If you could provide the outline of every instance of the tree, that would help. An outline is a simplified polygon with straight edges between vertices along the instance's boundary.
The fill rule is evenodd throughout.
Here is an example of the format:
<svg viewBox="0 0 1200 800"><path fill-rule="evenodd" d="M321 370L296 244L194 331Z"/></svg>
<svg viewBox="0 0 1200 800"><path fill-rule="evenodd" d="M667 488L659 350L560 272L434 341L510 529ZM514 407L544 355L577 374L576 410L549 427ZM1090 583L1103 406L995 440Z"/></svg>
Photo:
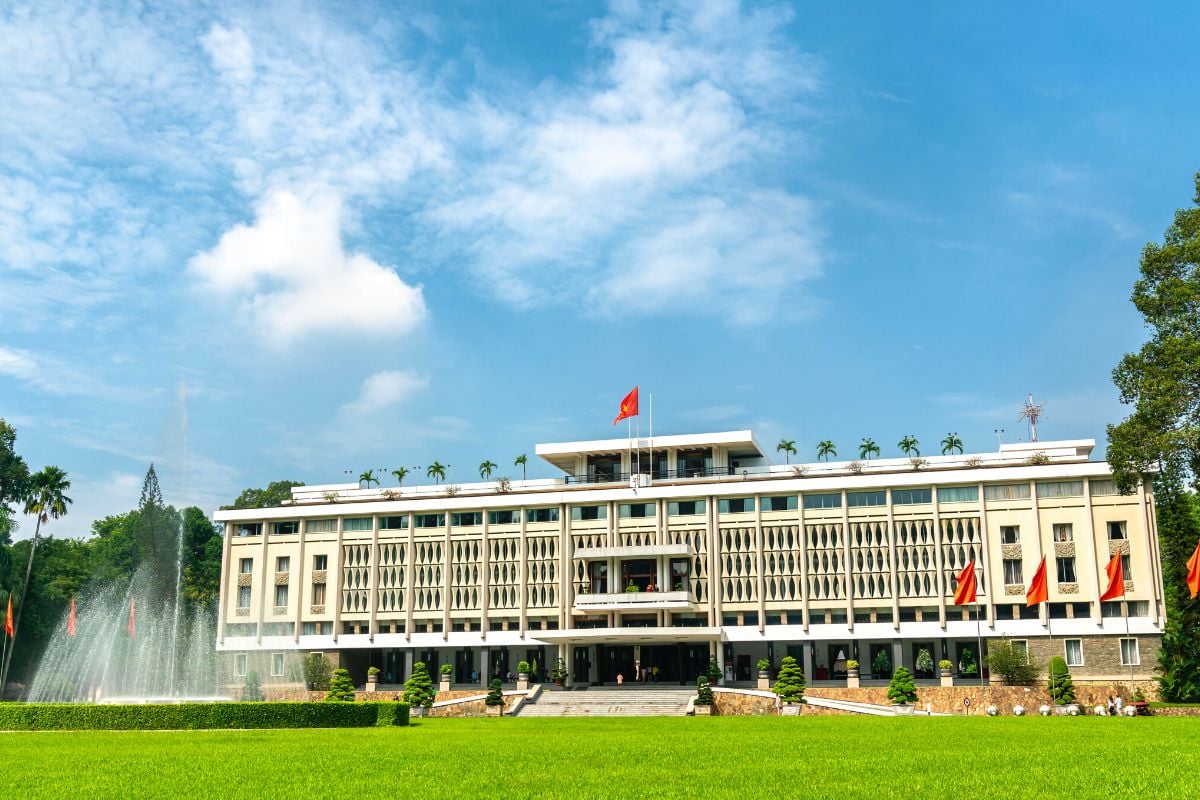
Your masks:
<svg viewBox="0 0 1200 800"><path fill-rule="evenodd" d="M990 641L986 662L992 673L1000 676L1009 683L1017 685L1023 685L1032 684L1036 680L1040 670L1035 664L1031 663L1026 650L1015 646L1011 640ZM964 648L964 659L966 652Z"/></svg>
<svg viewBox="0 0 1200 800"><path fill-rule="evenodd" d="M222 551L222 540L219 526L214 525L202 510L193 506L184 509L182 523L184 561L182 581L182 589L185 600L194 607L205 606L216 602L219 594L220 563Z"/></svg>
<svg viewBox="0 0 1200 800"><path fill-rule="evenodd" d="M710 706L714 705L714 698L709 679L706 676L702 675L697 678L697 695L693 705Z"/></svg>
<svg viewBox="0 0 1200 800"><path fill-rule="evenodd" d="M868 460L873 456L879 456L880 450L879 446L869 437L863 439L859 448L860 458Z"/></svg>
<svg viewBox="0 0 1200 800"><path fill-rule="evenodd" d="M794 657L786 656L782 660L776 682L772 690L778 695L781 702L790 703L806 703L804 696L806 685L804 673Z"/></svg>
<svg viewBox="0 0 1200 800"><path fill-rule="evenodd" d="M436 461L427 468L427 476L435 479L435 483L440 483L440 481L446 477L446 466L441 464L442 463Z"/></svg>
<svg viewBox="0 0 1200 800"><path fill-rule="evenodd" d="M153 578L153 593L161 600L174 594L175 587L175 566L178 556L180 528L181 521L178 512L165 506L154 466L150 464L145 477L139 502L138 515L133 532L135 568L147 568Z"/></svg>
<svg viewBox="0 0 1200 800"><path fill-rule="evenodd" d="M486 460L479 465L479 472L481 479L485 480L485 481L489 479L493 471L497 468L497 464L489 460Z"/></svg>
<svg viewBox="0 0 1200 800"><path fill-rule="evenodd" d="M827 463L830 456L837 456L837 452L836 447L832 441L828 440L823 440L817 444L817 454L818 458L823 458Z"/></svg>
<svg viewBox="0 0 1200 800"><path fill-rule="evenodd" d="M339 668L334 670L329 683L329 689L325 698L325 702L353 702L355 698L355 688L347 669Z"/></svg>
<svg viewBox="0 0 1200 800"><path fill-rule="evenodd" d="M958 454L963 454L963 443L956 433L948 433L945 438L941 441L941 451L942 455L953 454L956 450Z"/></svg>
<svg viewBox="0 0 1200 800"><path fill-rule="evenodd" d="M1075 692L1072 679L1063 656L1055 656L1050 659L1048 670L1048 689L1054 705L1067 705L1076 702Z"/></svg>
<svg viewBox="0 0 1200 800"><path fill-rule="evenodd" d="M522 481L526 480L526 474L527 456L524 454L520 454L514 461L514 466L520 466L522 470Z"/></svg>
<svg viewBox="0 0 1200 800"><path fill-rule="evenodd" d="M391 474L397 478L398 486L402 485L404 479L409 473L409 469L405 467L401 467L391 470Z"/></svg>
<svg viewBox="0 0 1200 800"><path fill-rule="evenodd" d="M411 707L431 707L435 698L434 687L425 662L419 661L413 664L413 671L408 681L405 682L404 702L408 703Z"/></svg>
<svg viewBox="0 0 1200 800"><path fill-rule="evenodd" d="M25 461L15 452L16 430L2 418L0 418L0 512L0 517L8 519L10 513L14 510L10 504L20 502L25 498L29 474Z"/></svg>
<svg viewBox="0 0 1200 800"><path fill-rule="evenodd" d="M262 702L264 698L261 688L257 671L253 670L249 670L246 675L240 698L244 702Z"/></svg>
<svg viewBox="0 0 1200 800"><path fill-rule="evenodd" d="M794 440L789 440L783 439L777 445L777 452L783 451L785 455L785 464L790 463L790 455L794 455L798 453Z"/></svg>
<svg viewBox="0 0 1200 800"><path fill-rule="evenodd" d="M372 484L379 485L380 481L376 476L373 469L368 469L360 474L359 479L359 484L366 483L367 490L371 488Z"/></svg>
<svg viewBox="0 0 1200 800"><path fill-rule="evenodd" d="M877 678L890 675L891 671L890 659L886 649L881 649L876 654L872 662L872 670L873 676Z"/></svg>
<svg viewBox="0 0 1200 800"><path fill-rule="evenodd" d="M502 684L500 678L493 678L489 685L489 691L486 696L485 701L485 705L490 706L503 706L504 702L502 688Z"/></svg>
<svg viewBox="0 0 1200 800"><path fill-rule="evenodd" d="M1163 700L1171 702L1200 702L1200 597L1192 599L1186 583L1187 562L1200 539L1200 498L1184 489L1180 465L1174 461L1166 461L1162 472L1155 478L1155 503L1167 618L1156 670L1160 694Z"/></svg>
<svg viewBox="0 0 1200 800"><path fill-rule="evenodd" d="M891 680L887 695L888 699L894 704L914 704L918 698L912 675L906 667L900 666L896 670Z"/></svg>
<svg viewBox="0 0 1200 800"><path fill-rule="evenodd" d="M0 676L0 694L6 686L9 668L13 653L32 573L34 555L37 549L41 528L52 519L59 519L67 513L67 506L73 502L65 493L71 485L64 471L56 466L47 466L30 477L27 484L28 490L24 503L24 512L35 517L36 521L35 533L29 547L27 566L21 597L16 609L13 634Z"/></svg>
<svg viewBox="0 0 1200 800"><path fill-rule="evenodd" d="M912 435L907 435L899 441L898 446L905 455L910 457L919 456L920 452L918 448L919 441Z"/></svg>
<svg viewBox="0 0 1200 800"><path fill-rule="evenodd" d="M291 491L293 487L304 486L303 482L281 480L269 483L266 489L249 488L242 491L232 504L223 508L230 509L270 508L282 506L283 502L291 499Z"/></svg>
<svg viewBox="0 0 1200 800"><path fill-rule="evenodd" d="M330 687L332 672L332 667L328 659L321 653L311 653L305 656L301 664L304 680L309 690L316 691L327 691Z"/></svg>

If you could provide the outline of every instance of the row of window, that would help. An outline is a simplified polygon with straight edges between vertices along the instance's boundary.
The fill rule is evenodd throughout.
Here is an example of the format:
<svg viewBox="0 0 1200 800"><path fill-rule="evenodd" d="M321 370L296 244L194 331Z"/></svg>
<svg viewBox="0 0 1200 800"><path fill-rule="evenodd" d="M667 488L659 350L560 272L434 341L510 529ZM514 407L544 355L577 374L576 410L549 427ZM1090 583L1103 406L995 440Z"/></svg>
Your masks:
<svg viewBox="0 0 1200 800"><path fill-rule="evenodd" d="M1120 658L1121 666L1140 666L1140 652L1137 638L1119 638ZM1064 639L1064 656L1067 667L1085 667L1083 639ZM1027 640L1013 640L1014 648L1024 652L1026 660L1028 660L1028 645Z"/></svg>
<svg viewBox="0 0 1200 800"><path fill-rule="evenodd" d="M1111 541L1118 541L1127 539L1127 521L1106 521L1107 538ZM1073 541L1073 525L1069 523L1055 523L1052 527L1053 542L1065 543ZM1020 525L1001 525L1000 530L1000 536L1001 544L1020 544Z"/></svg>

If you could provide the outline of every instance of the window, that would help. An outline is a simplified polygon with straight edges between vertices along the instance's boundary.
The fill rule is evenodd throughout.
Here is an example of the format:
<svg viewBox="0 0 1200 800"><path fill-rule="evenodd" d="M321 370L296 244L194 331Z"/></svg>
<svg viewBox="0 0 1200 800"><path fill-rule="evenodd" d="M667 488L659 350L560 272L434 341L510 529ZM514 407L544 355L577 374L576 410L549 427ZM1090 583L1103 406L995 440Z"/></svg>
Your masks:
<svg viewBox="0 0 1200 800"><path fill-rule="evenodd" d="M669 516L691 516L703 514L705 511L705 500L686 500L686 501L669 502L668 512Z"/></svg>
<svg viewBox="0 0 1200 800"><path fill-rule="evenodd" d="M1016 483L1014 484L1003 484L989 485L985 486L984 492L985 500L990 501L1017 500L1031 499L1030 486L1026 483Z"/></svg>
<svg viewBox="0 0 1200 800"><path fill-rule="evenodd" d="M279 556L276 560L276 573L285 573L289 572L290 562L290 557L286 556Z"/></svg>
<svg viewBox="0 0 1200 800"><path fill-rule="evenodd" d="M286 607L288 604L288 584L283 584L281 585L276 585L274 593L274 607Z"/></svg>
<svg viewBox="0 0 1200 800"><path fill-rule="evenodd" d="M248 574L252 573L253 558L241 558L239 561L239 574Z"/></svg>
<svg viewBox="0 0 1200 800"><path fill-rule="evenodd" d="M244 653L239 653L235 655L235 673L237 677L245 677L247 673L247 655Z"/></svg>
<svg viewBox="0 0 1200 800"><path fill-rule="evenodd" d="M656 503L632 503L619 505L619 517L624 518L647 518L656 516Z"/></svg>
<svg viewBox="0 0 1200 800"><path fill-rule="evenodd" d="M1107 526L1108 536L1109 540L1123 540L1127 538L1126 521L1108 521Z"/></svg>
<svg viewBox="0 0 1200 800"><path fill-rule="evenodd" d="M755 509L754 497L742 497L740 498L723 498L718 501L718 512L722 514L731 513L753 513Z"/></svg>
<svg viewBox="0 0 1200 800"><path fill-rule="evenodd" d="M1011 525L1001 525L1000 531L1001 544L1020 544L1019 526Z"/></svg>
<svg viewBox="0 0 1200 800"><path fill-rule="evenodd" d="M1140 665L1140 654L1137 638L1120 638L1120 644L1121 664L1124 666L1136 666Z"/></svg>
<svg viewBox="0 0 1200 800"><path fill-rule="evenodd" d="M1003 559L1003 566L1004 580L1005 584L1014 585L1023 584L1023 568L1021 559Z"/></svg>
<svg viewBox="0 0 1200 800"><path fill-rule="evenodd" d="M924 489L914 489L892 490L892 500L894 505L925 504L931 503L932 497L932 493L931 489L926 488Z"/></svg>
<svg viewBox="0 0 1200 800"><path fill-rule="evenodd" d="M1075 497L1082 496L1083 492L1083 481L1054 481L1052 482L1037 482L1037 494L1038 498L1056 498Z"/></svg>
<svg viewBox="0 0 1200 800"><path fill-rule="evenodd" d="M690 560L686 558L672 558L669 563L671 586L672 591L684 591L688 589L688 585L690 566Z"/></svg>
<svg viewBox="0 0 1200 800"><path fill-rule="evenodd" d="M978 486L959 486L957 487L939 487L937 491L938 503L962 502L978 502Z"/></svg>
<svg viewBox="0 0 1200 800"><path fill-rule="evenodd" d="M527 522L542 523L557 522L559 519L559 510L555 507L548 508L526 509L526 516Z"/></svg>
<svg viewBox="0 0 1200 800"><path fill-rule="evenodd" d="M1028 652L1028 645L1027 640L1013 640L1012 645L1014 652L1019 653L1022 657L1027 664L1029 659Z"/></svg>
<svg viewBox="0 0 1200 800"><path fill-rule="evenodd" d="M278 535L285 535L298 534L300 525L299 521L282 521L274 524L274 532Z"/></svg>
<svg viewBox="0 0 1200 800"><path fill-rule="evenodd" d="M439 528L444 526L445 522L445 514L418 514L414 516L414 528Z"/></svg>
<svg viewBox="0 0 1200 800"><path fill-rule="evenodd" d="M258 627L256 623L227 623L225 626L225 632L228 637L235 637L256 636Z"/></svg>
<svg viewBox="0 0 1200 800"><path fill-rule="evenodd" d="M239 523L236 527L236 535L240 537L261 535L262 529L262 523Z"/></svg>
<svg viewBox="0 0 1200 800"><path fill-rule="evenodd" d="M237 608L242 609L247 609L250 607L251 593L251 587L247 586L238 586L237 604Z"/></svg>
<svg viewBox="0 0 1200 800"><path fill-rule="evenodd" d="M591 505L589 506L573 506L571 510L573 520L599 520L606 519L607 515L607 505Z"/></svg>
<svg viewBox="0 0 1200 800"><path fill-rule="evenodd" d="M488 523L491 525L496 525L519 524L520 520L519 511L513 510L503 510L499 511L492 511L488 512Z"/></svg>
<svg viewBox="0 0 1200 800"><path fill-rule="evenodd" d="M1101 614L1102 618L1118 618L1122 617L1122 603L1119 601L1105 601L1101 603Z"/></svg>
<svg viewBox="0 0 1200 800"><path fill-rule="evenodd" d="M1138 601L1128 601L1128 615L1131 617L1145 617L1149 615L1149 601L1140 600Z"/></svg>
<svg viewBox="0 0 1200 800"><path fill-rule="evenodd" d="M1094 479L1089 482L1091 496L1113 496L1119 494L1115 480L1107 479Z"/></svg>
<svg viewBox="0 0 1200 800"><path fill-rule="evenodd" d="M306 533L317 533L336 532L337 519L316 519L314 520L308 520L305 524Z"/></svg>
<svg viewBox="0 0 1200 800"><path fill-rule="evenodd" d="M323 571L327 569L327 554L316 554L313 558L313 569L316 571Z"/></svg>
<svg viewBox="0 0 1200 800"><path fill-rule="evenodd" d="M274 677L280 677L284 675L285 658L283 653L272 653L271 668L271 675Z"/></svg>
<svg viewBox="0 0 1200 800"><path fill-rule="evenodd" d="M408 516L389 516L380 518L380 530L390 530L407 529L408 523Z"/></svg>
<svg viewBox="0 0 1200 800"><path fill-rule="evenodd" d="M456 512L451 514L451 527L470 527L482 525L482 512L477 511L473 512Z"/></svg>
<svg viewBox="0 0 1200 800"><path fill-rule="evenodd" d="M1121 557L1122 575L1124 581L1131 581L1132 579L1130 558L1130 554L1123 554Z"/></svg>
<svg viewBox="0 0 1200 800"><path fill-rule="evenodd" d="M797 509L797 495L782 495L780 496L770 496L762 498L762 511L766 512L773 511L793 511Z"/></svg>
<svg viewBox="0 0 1200 800"><path fill-rule="evenodd" d="M841 493L833 493L803 494L803 507L807 510L826 509L841 508Z"/></svg>
<svg viewBox="0 0 1200 800"><path fill-rule="evenodd" d="M1065 639L1065 658L1067 666L1084 666L1082 642L1082 639Z"/></svg>
<svg viewBox="0 0 1200 800"><path fill-rule="evenodd" d="M312 598L311 603L312 605L321 606L325 605L326 595L326 582L318 582L312 584Z"/></svg>
<svg viewBox="0 0 1200 800"><path fill-rule="evenodd" d="M1053 526L1053 541L1057 543L1073 542L1073 536L1072 525L1068 523L1055 523Z"/></svg>
<svg viewBox="0 0 1200 800"><path fill-rule="evenodd" d="M343 531L369 531L373 529L373 521L371 517L361 517L359 518L346 518L343 523Z"/></svg>
<svg viewBox="0 0 1200 800"><path fill-rule="evenodd" d="M847 492L847 507L883 506L886 505L886 491L864 491L862 492Z"/></svg>
<svg viewBox="0 0 1200 800"><path fill-rule="evenodd" d="M1056 557L1058 583L1077 583L1074 557Z"/></svg>

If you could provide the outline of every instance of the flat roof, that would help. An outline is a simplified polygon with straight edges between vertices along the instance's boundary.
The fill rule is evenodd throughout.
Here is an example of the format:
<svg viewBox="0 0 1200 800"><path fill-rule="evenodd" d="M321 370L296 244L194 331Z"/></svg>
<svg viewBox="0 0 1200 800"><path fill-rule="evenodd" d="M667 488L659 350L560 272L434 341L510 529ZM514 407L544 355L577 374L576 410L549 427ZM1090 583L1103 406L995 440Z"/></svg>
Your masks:
<svg viewBox="0 0 1200 800"><path fill-rule="evenodd" d="M569 474L574 472L575 457L579 455L595 455L618 454L634 449L696 448L722 446L733 449L743 448L747 452L752 451L755 456L762 457L764 453L755 440L751 430L669 435L649 437L620 438L536 444L535 454L554 466Z"/></svg>

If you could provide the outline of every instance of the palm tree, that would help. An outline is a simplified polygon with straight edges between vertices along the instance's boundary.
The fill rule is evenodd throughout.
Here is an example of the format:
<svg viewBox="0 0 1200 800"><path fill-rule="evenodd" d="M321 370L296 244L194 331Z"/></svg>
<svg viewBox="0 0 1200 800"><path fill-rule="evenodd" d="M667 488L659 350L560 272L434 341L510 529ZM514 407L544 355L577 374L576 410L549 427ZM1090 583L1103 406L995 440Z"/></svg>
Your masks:
<svg viewBox="0 0 1200 800"><path fill-rule="evenodd" d="M24 513L35 516L36 522L35 533L31 543L25 579L22 589L21 601L18 606L14 622L13 640L17 633L31 576L33 561L40 535L40 528L51 519L59 519L67 513L67 506L74 501L63 493L71 487L65 472L56 466L47 466L30 477L28 491L24 504ZM11 642L3 667L0 671L0 693L5 685L13 651L13 642Z"/></svg>
<svg viewBox="0 0 1200 800"><path fill-rule="evenodd" d="M880 447L869 437L863 439L859 447L860 457L869 461L872 455L879 456L880 452Z"/></svg>
<svg viewBox="0 0 1200 800"><path fill-rule="evenodd" d="M818 458L823 458L827 463L830 456L837 456L837 451L833 442L829 440L823 440L817 444L817 454Z"/></svg>
<svg viewBox="0 0 1200 800"><path fill-rule="evenodd" d="M918 440L910 434L901 439L898 445L902 452L907 456L919 456L920 452L918 448Z"/></svg>
<svg viewBox="0 0 1200 800"><path fill-rule="evenodd" d="M963 454L963 443L956 433L948 433L946 437L942 440L942 454L946 455L955 451L959 454Z"/></svg>
<svg viewBox="0 0 1200 800"><path fill-rule="evenodd" d="M379 479L375 476L373 469L369 469L360 474L359 479L360 484L365 482L368 489L374 484L378 485L380 483Z"/></svg>
<svg viewBox="0 0 1200 800"><path fill-rule="evenodd" d="M785 440L780 441L777 446L777 452L781 451L785 453L785 464L790 463L790 455L793 455L797 453L794 440Z"/></svg>
<svg viewBox="0 0 1200 800"><path fill-rule="evenodd" d="M488 460L486 460L479 465L479 474L484 481L488 480L493 471L497 468L497 464Z"/></svg>
<svg viewBox="0 0 1200 800"><path fill-rule="evenodd" d="M402 485L403 480L409 473L409 469L405 467L401 467L391 471L391 474L397 478L398 485Z"/></svg>
<svg viewBox="0 0 1200 800"><path fill-rule="evenodd" d="M526 480L526 473L527 457L525 454L521 454L514 460L514 466L520 466L522 470L522 481Z"/></svg>
<svg viewBox="0 0 1200 800"><path fill-rule="evenodd" d="M435 483L440 483L440 480L445 479L446 475L446 465L442 465L440 462L434 461L427 469L427 476L435 479Z"/></svg>

